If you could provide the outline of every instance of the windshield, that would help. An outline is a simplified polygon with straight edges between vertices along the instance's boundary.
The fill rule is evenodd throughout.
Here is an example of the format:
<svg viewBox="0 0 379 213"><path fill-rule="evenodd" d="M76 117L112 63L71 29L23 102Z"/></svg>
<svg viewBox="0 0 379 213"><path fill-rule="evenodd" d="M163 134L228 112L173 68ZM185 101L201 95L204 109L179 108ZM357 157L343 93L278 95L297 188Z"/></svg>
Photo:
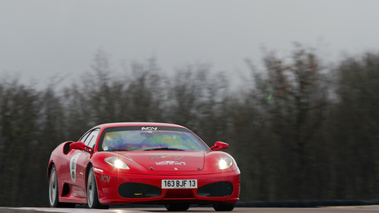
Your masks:
<svg viewBox="0 0 379 213"><path fill-rule="evenodd" d="M196 136L190 132L185 129L177 128L160 128L160 130L131 130L127 128L118 128L109 128L104 131L100 139L100 143L98 147L99 151L148 151L163 150L186 151L209 151L209 148Z"/></svg>

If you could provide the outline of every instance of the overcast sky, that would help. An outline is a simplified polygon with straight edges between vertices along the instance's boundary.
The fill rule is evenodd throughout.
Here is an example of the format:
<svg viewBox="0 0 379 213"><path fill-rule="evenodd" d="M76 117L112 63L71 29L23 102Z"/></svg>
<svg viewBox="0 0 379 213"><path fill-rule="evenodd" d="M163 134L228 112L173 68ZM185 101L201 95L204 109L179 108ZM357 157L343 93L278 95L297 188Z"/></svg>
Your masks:
<svg viewBox="0 0 379 213"><path fill-rule="evenodd" d="M320 54L327 59L338 59L343 53L356 54L366 51L377 51L379 46L379 0L150 0L60 0L0 0L0 73L19 73L23 80L32 78L45 84L51 76L58 74L69 75L71 79L79 77L78 73L89 71L95 54L100 48L109 54L111 62L116 68L122 62L142 61L152 57L156 58L163 71L172 72L173 68L195 63L208 63L213 65L213 70L233 73L248 70L243 59L249 58L258 64L262 58L262 47L284 53L289 52L293 46L293 42L300 42L306 46L315 47Z"/></svg>

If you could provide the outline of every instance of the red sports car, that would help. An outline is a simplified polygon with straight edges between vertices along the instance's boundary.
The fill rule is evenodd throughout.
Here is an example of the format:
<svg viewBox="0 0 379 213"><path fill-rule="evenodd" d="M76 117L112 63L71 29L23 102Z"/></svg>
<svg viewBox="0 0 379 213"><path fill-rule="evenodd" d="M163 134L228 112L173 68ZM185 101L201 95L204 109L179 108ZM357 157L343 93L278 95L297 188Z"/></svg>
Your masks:
<svg viewBox="0 0 379 213"><path fill-rule="evenodd" d="M68 141L61 144L52 152L47 169L49 184L49 202L51 207L70 206L77 204L87 204L91 208L106 208L111 204L142 203L165 204L168 211L186 211L191 204L213 204L215 211L231 211L239 199L240 185L240 171L232 156L219 150L229 147L225 142L217 142L210 148L196 135L188 129L178 125L162 123L109 123L96 126L87 131L77 142Z"/></svg>

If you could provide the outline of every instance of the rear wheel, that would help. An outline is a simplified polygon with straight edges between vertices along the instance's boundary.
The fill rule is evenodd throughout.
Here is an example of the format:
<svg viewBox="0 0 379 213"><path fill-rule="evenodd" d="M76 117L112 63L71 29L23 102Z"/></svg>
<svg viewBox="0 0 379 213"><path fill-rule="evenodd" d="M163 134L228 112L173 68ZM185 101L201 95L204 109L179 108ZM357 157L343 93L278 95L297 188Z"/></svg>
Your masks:
<svg viewBox="0 0 379 213"><path fill-rule="evenodd" d="M49 206L52 207L59 207L74 208L76 204L72 203L63 203L59 202L59 198L58 181L56 169L54 165L53 165L50 172L49 183Z"/></svg>
<svg viewBox="0 0 379 213"><path fill-rule="evenodd" d="M50 172L49 183L49 203L50 207L57 207L59 206L58 191L58 184L56 170L54 165L53 165Z"/></svg>
<svg viewBox="0 0 379 213"><path fill-rule="evenodd" d="M235 204L233 203L223 203L219 204L213 204L213 207L215 211L232 211L234 208Z"/></svg>
<svg viewBox="0 0 379 213"><path fill-rule="evenodd" d="M165 206L168 211L185 211L189 209L190 205L191 204L179 203L175 203L173 204L166 204Z"/></svg>
<svg viewBox="0 0 379 213"><path fill-rule="evenodd" d="M89 172L87 183L87 203L89 208L97 208L101 209L108 208L108 206L104 205L103 205L99 202L98 195L97 186L95 176L93 170L93 168L91 168Z"/></svg>

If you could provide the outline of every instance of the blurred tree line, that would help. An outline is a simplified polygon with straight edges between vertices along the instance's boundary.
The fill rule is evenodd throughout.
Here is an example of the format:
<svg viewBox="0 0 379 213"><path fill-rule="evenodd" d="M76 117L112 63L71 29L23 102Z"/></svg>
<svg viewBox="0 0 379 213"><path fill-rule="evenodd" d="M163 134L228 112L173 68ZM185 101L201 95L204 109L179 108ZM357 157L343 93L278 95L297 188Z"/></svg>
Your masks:
<svg viewBox="0 0 379 213"><path fill-rule="evenodd" d="M51 152L59 143L69 140L76 140L89 128L99 123L125 121L151 121L176 123L190 128L210 145L219 140L228 142L231 146L227 151L235 157L241 170L242 191L240 197L242 201L323 200L354 200L379 198L379 95L379 54L371 53L345 58L334 65L325 65L315 52L297 45L288 57L279 57L274 53L267 53L263 60L263 70L257 69L250 61L246 62L252 76L245 78L239 86L231 86L229 80L231 73L214 73L207 64L190 65L178 69L170 76L161 72L155 60L133 63L121 73L114 71L106 53L99 51L95 56L91 71L82 76L70 85L58 90L54 81L44 89L37 90L32 86L22 84L15 78L4 78L0 82L0 206L46 206L48 202L46 166Z"/></svg>

